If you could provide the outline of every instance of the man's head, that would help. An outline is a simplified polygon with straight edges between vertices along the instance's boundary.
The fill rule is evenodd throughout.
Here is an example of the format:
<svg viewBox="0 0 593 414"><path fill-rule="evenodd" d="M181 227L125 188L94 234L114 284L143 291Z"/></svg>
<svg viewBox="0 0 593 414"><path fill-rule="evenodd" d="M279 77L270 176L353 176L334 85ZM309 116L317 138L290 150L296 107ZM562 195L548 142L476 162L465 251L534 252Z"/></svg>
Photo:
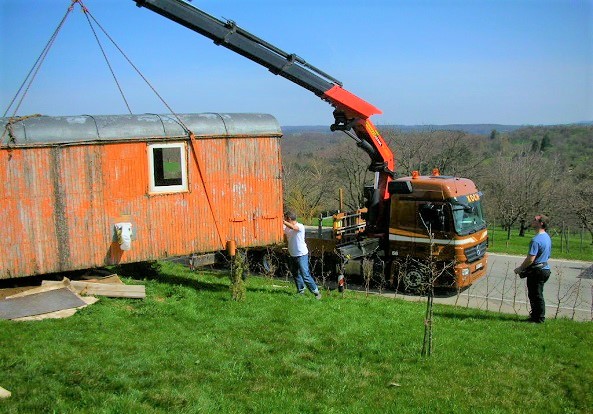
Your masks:
<svg viewBox="0 0 593 414"><path fill-rule="evenodd" d="M291 222L296 221L296 217L297 217L295 212L291 210L289 210L285 212L284 217L286 221Z"/></svg>
<svg viewBox="0 0 593 414"><path fill-rule="evenodd" d="M547 216L543 215L536 215L534 218L533 223L534 227L539 228L546 230L547 230L549 223L549 219Z"/></svg>

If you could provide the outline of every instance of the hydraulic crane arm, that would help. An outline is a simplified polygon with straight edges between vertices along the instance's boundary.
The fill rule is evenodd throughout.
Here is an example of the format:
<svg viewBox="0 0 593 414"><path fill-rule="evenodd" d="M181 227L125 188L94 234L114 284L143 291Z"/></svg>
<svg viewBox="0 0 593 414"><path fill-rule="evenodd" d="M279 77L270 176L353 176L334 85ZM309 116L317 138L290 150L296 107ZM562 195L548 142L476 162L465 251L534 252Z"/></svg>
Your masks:
<svg viewBox="0 0 593 414"><path fill-rule="evenodd" d="M134 0L138 7L145 7L202 35L213 40L215 44L223 46L265 67L275 74L286 78L312 92L335 107L334 114L335 121L330 130L355 131L348 134L357 140L357 145L367 152L371 159L370 171L379 172L379 194L384 201L389 199L387 184L394 176L394 158L392 152L369 118L373 115L382 113L378 108L342 88L342 83L293 54L287 53L270 44L239 27L232 21L223 22L182 0Z"/></svg>

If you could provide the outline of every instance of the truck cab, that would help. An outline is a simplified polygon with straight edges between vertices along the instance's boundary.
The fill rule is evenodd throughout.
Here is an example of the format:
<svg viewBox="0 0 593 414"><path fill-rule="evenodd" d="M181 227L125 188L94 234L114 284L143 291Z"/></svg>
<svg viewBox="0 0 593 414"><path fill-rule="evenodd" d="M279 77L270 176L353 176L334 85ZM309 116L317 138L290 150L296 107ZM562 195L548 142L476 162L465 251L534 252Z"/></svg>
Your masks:
<svg viewBox="0 0 593 414"><path fill-rule="evenodd" d="M435 170L432 175L422 176L415 172L411 176L398 178L389 184L389 191L391 195L388 244L385 254L389 256L392 263L392 281L408 291L422 290L422 286L429 282L435 286L461 288L467 287L485 274L487 263L487 252L488 236L481 202L482 194L471 180L452 176L442 176Z"/></svg>

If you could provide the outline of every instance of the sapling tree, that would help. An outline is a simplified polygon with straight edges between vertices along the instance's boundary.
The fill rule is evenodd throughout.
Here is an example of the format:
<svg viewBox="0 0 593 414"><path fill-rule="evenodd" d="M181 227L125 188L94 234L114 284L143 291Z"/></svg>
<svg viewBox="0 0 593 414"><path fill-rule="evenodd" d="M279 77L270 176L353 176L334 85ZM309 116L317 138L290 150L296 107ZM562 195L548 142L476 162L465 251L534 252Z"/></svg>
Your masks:
<svg viewBox="0 0 593 414"><path fill-rule="evenodd" d="M236 254L231 257L231 271L230 275L231 281L230 286L231 296L234 301L244 301L246 297L246 291L245 278L248 266L247 251L237 250Z"/></svg>

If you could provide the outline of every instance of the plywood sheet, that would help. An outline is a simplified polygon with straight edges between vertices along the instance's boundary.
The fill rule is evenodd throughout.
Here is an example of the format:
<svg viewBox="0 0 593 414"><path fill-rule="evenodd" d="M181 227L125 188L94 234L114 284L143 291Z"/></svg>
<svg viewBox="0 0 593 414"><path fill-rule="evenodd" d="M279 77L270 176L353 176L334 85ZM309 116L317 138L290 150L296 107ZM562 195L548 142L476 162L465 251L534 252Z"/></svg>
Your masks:
<svg viewBox="0 0 593 414"><path fill-rule="evenodd" d="M42 314L67 309L74 308L86 305L86 303L76 294L66 287L16 298L0 300L0 319L13 319L22 317Z"/></svg>
<svg viewBox="0 0 593 414"><path fill-rule="evenodd" d="M90 297L80 297L85 303L85 305L80 307L67 309L62 310L53 312L13 319L15 321L37 321L47 319L56 319L69 317L75 314L78 310L87 306L95 303L99 300L98 298L89 296Z"/></svg>

